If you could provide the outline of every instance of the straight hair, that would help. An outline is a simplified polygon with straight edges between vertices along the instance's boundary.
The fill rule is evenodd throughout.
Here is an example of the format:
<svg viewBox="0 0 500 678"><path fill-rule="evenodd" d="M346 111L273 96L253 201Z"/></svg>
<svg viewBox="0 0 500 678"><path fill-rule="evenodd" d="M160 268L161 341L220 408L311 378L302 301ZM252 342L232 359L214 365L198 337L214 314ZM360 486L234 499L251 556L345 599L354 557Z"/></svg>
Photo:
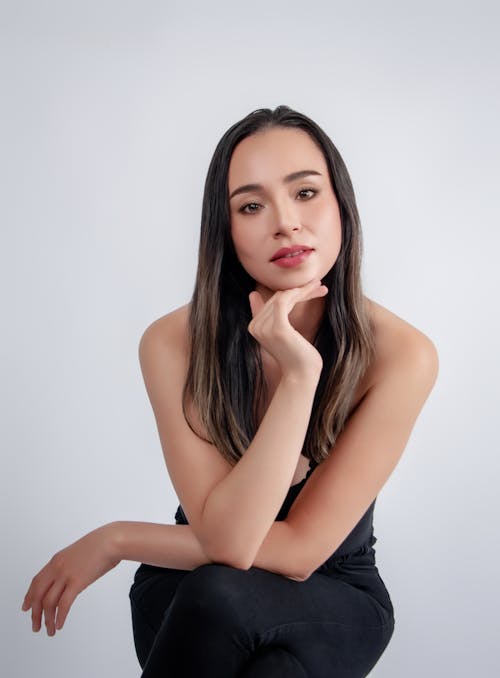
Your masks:
<svg viewBox="0 0 500 678"><path fill-rule="evenodd" d="M196 280L189 310L189 363L182 396L182 408L187 423L197 435L215 446L228 462L236 464L251 442L257 430L257 404L267 393L258 343L247 330L252 317L248 296L257 283L244 269L237 258L231 236L228 178L231 156L237 144L245 138L260 131L276 127L290 127L305 130L323 153L329 172L330 181L340 209L342 236L341 248L335 263L322 281L328 288L323 316L313 344L322 356L323 365L302 450L303 455L319 463L327 457L350 414L357 387L371 362L374 350L373 329L363 297L361 279L362 233L352 182L342 157L330 138L312 119L282 104L274 109L264 108L255 110L227 130L218 143L209 166L204 189Z"/></svg>

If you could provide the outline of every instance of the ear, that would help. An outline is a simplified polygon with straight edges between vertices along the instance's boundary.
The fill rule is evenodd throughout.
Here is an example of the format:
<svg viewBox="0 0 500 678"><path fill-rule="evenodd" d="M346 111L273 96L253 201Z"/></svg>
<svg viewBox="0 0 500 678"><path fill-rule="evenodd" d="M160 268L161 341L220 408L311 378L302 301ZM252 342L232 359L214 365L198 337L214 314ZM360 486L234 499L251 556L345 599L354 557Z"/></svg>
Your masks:
<svg viewBox="0 0 500 678"><path fill-rule="evenodd" d="M252 315L253 318L259 313L261 309L264 305L264 302L260 293L256 291L252 291L249 295L249 299Z"/></svg>

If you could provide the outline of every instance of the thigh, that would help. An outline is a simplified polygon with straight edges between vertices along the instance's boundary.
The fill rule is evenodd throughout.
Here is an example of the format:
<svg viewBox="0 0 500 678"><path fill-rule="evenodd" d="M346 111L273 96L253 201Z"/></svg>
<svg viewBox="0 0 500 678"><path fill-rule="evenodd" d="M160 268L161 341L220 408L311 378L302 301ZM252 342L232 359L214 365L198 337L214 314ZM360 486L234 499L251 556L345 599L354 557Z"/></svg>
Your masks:
<svg viewBox="0 0 500 678"><path fill-rule="evenodd" d="M225 565L212 563L203 565L187 573L179 583L155 643L155 665L184 667L186 676L236 676L239 671L250 670L251 662L258 660L254 653L265 648L280 648L293 657L296 665L312 678L363 678L378 660L389 641L392 629L377 600L367 592L333 576L315 572L305 582L298 582L257 567L241 570ZM274 662L291 661L289 656L279 658L267 652L267 659ZM205 663L196 664L202 656ZM250 675L259 675L256 668Z"/></svg>
<svg viewBox="0 0 500 678"><path fill-rule="evenodd" d="M305 582L297 582L259 568L242 571L245 584L237 587L238 597L235 601L245 612L243 619L247 630L253 633L248 648L281 648L294 658L294 665L302 667L308 677L315 678L360 678L368 674L382 654L392 634L392 627L378 601L367 592L354 586L348 582L337 578L331 573L327 575L315 572ZM268 655L270 662L288 661L285 657ZM256 673L250 675L272 676L273 673ZM300 675L297 668L291 675Z"/></svg>
<svg viewBox="0 0 500 678"><path fill-rule="evenodd" d="M182 580L191 571L165 568L141 564L136 573L129 593L134 641L137 657L142 668L144 665L160 628L165 614L176 592L178 586Z"/></svg>
<svg viewBox="0 0 500 678"><path fill-rule="evenodd" d="M263 647L257 650L248 661L240 673L239 672L236 678L311 678L311 675L307 673L295 656L286 649L277 647Z"/></svg>

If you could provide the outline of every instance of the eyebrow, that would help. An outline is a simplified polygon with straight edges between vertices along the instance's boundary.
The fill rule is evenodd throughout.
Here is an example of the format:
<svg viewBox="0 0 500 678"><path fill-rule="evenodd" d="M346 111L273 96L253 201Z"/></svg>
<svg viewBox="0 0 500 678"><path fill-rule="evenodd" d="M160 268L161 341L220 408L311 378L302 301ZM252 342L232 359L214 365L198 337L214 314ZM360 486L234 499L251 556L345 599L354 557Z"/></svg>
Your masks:
<svg viewBox="0 0 500 678"><path fill-rule="evenodd" d="M321 176L321 173L315 170L310 169L308 170L303 170L297 171L287 175L283 179L283 183L289 183L297 179L302 178L306 176L312 175L316 175ZM265 189L261 184L255 183L243 185L233 191L228 199L230 200L237 195L243 193L257 191L261 191Z"/></svg>

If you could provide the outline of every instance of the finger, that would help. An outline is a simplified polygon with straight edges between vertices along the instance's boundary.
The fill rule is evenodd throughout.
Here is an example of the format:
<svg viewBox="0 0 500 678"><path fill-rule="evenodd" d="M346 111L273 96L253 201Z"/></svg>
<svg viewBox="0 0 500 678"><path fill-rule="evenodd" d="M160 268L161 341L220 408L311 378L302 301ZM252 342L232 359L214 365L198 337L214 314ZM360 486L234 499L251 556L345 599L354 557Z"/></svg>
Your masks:
<svg viewBox="0 0 500 678"><path fill-rule="evenodd" d="M26 610L31 607L32 631L39 631L41 624L42 601L46 593L50 588L55 580L52 576L43 582L42 578L38 575L36 575L31 583L30 590L25 599Z"/></svg>
<svg viewBox="0 0 500 678"><path fill-rule="evenodd" d="M260 293L256 291L252 291L249 295L249 299L252 315L253 318L257 315L264 305L264 302Z"/></svg>
<svg viewBox="0 0 500 678"><path fill-rule="evenodd" d="M316 297L322 296L328 292L327 288L323 285L319 279L313 279L301 287L290 288L281 292L280 296L276 298L276 302L281 311L287 315L288 315L296 304L304 302Z"/></svg>
<svg viewBox="0 0 500 678"><path fill-rule="evenodd" d="M44 597L42 603L46 629L49 636L53 636L55 633L55 614L56 608L60 600L62 594L66 586L66 582L63 580L57 580Z"/></svg>
<svg viewBox="0 0 500 678"><path fill-rule="evenodd" d="M59 601L58 606L56 621L56 629L60 630L63 626L70 609L79 591L76 587L67 586L64 591Z"/></svg>
<svg viewBox="0 0 500 678"><path fill-rule="evenodd" d="M312 288L304 299L300 299L297 303L301 303L308 300L324 296L328 293L328 288L323 284L318 285L320 286Z"/></svg>
<svg viewBox="0 0 500 678"><path fill-rule="evenodd" d="M295 287L292 287L282 290L280 296L281 296L289 300L294 299L304 298L308 296L311 292L321 287L321 280L316 278L309 281L306 284Z"/></svg>
<svg viewBox="0 0 500 678"><path fill-rule="evenodd" d="M296 289L301 291L302 295L306 298L311 298L315 297L320 296L328 292L328 287L321 282L321 280L311 280L308 284L301 287L297 287Z"/></svg>
<svg viewBox="0 0 500 678"><path fill-rule="evenodd" d="M22 611L26 611L30 609L31 605L30 600L30 594L28 590L23 600L22 607L21 606Z"/></svg>
<svg viewBox="0 0 500 678"><path fill-rule="evenodd" d="M319 290L323 287L322 283L320 279L315 278L311 280L306 284L296 288L293 288L298 294L301 297L307 297L312 294L316 294L318 290Z"/></svg>
<svg viewBox="0 0 500 678"><path fill-rule="evenodd" d="M29 610L31 606L34 588L35 581L37 574L32 580L23 600L22 608L20 608L24 611L25 611Z"/></svg>
<svg viewBox="0 0 500 678"><path fill-rule="evenodd" d="M34 600L31 606L32 611L31 615L32 623L32 631L37 632L41 629L41 622L42 606L40 601Z"/></svg>

